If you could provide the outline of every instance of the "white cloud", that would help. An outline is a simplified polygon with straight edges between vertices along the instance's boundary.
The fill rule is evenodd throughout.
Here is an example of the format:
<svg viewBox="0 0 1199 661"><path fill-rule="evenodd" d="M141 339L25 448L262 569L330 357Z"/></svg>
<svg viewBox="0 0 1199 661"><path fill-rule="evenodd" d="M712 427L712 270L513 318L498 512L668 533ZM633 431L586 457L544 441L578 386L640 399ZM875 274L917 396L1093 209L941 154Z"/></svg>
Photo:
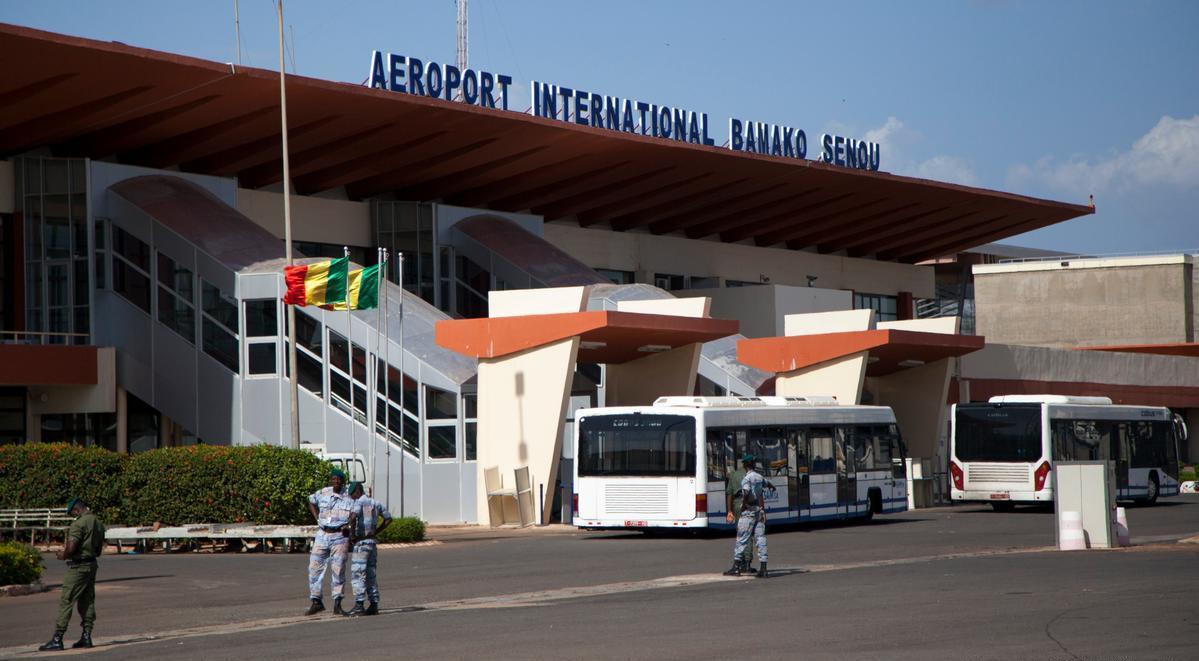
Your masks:
<svg viewBox="0 0 1199 661"><path fill-rule="evenodd" d="M1060 162L1046 156L1031 164L1018 164L1009 169L1008 186L1021 189L1034 184L1078 196L1108 192L1120 193L1147 186L1165 185L1188 189L1199 189L1199 114L1187 119L1163 116L1152 129L1133 143L1128 150L1095 160L1075 158Z"/></svg>
<svg viewBox="0 0 1199 661"><path fill-rule="evenodd" d="M898 118L890 115L882 126L868 130L862 135L866 140L879 143L881 151L884 170L897 174L939 181L973 186L978 184L978 178L971 164L964 159L954 156L941 154L921 161L915 161L907 158L906 154L924 138L919 132L909 128Z"/></svg>
<svg viewBox="0 0 1199 661"><path fill-rule="evenodd" d="M912 173L916 177L971 186L978 186L978 178L972 166L965 160L957 157L945 155L938 155L914 165Z"/></svg>

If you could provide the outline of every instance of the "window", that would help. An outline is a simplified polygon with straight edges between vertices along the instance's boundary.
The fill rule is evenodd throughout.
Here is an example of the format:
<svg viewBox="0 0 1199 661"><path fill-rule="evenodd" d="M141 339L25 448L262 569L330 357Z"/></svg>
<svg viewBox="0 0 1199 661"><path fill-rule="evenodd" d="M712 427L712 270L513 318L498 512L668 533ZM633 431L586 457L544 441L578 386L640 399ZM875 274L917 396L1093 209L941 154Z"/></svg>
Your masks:
<svg viewBox="0 0 1199 661"><path fill-rule="evenodd" d="M202 344L204 352L235 373L240 372L238 324L238 307L235 299L225 294L219 288L201 279L202 291Z"/></svg>
<svg viewBox="0 0 1199 661"><path fill-rule="evenodd" d="M893 321L898 319L897 306L897 297L893 296L862 293L854 293L854 305L855 309L874 309L877 321Z"/></svg>
<svg viewBox="0 0 1199 661"><path fill-rule="evenodd" d="M425 415L426 419L444 419L457 417L456 394L430 386L426 386L426 404Z"/></svg>
<svg viewBox="0 0 1199 661"><path fill-rule="evenodd" d="M600 275L609 280L614 284L622 285L634 283L634 273L631 271L617 270L613 269L597 268L595 271Z"/></svg>
<svg viewBox="0 0 1199 661"><path fill-rule="evenodd" d="M456 425L428 425L428 459L454 459L457 453L456 448Z"/></svg>
<svg viewBox="0 0 1199 661"><path fill-rule="evenodd" d="M1058 460L1090 460L1109 459L1113 429L1111 422L1094 420L1053 420L1051 426L1053 437L1053 459Z"/></svg>
<svg viewBox="0 0 1199 661"><path fill-rule="evenodd" d="M954 445L954 455L962 461L1005 462L1034 462L1042 457L1041 425L1041 405L1027 405L958 405Z"/></svg>
<svg viewBox="0 0 1199 661"><path fill-rule="evenodd" d="M632 416L601 415L584 418L580 421L579 453L577 458L579 476L694 476L696 462L695 419L688 416L643 414Z"/></svg>
<svg viewBox="0 0 1199 661"><path fill-rule="evenodd" d="M477 460L477 394L471 393L463 393L462 398L464 418L464 449L466 461L473 461Z"/></svg>
<svg viewBox="0 0 1199 661"><path fill-rule="evenodd" d="M119 227L114 225L112 229L113 247L113 290L145 312L150 313L150 279L149 246Z"/></svg>
<svg viewBox="0 0 1199 661"><path fill-rule="evenodd" d="M193 276L191 271L180 266L164 253L159 252L157 261L158 273L158 317L159 321L180 335L189 342L194 344L195 334L195 315L193 305Z"/></svg>
<svg viewBox="0 0 1199 661"><path fill-rule="evenodd" d="M299 386L311 392L319 397L324 394L324 369L322 364L323 328L322 323L305 313L296 310L295 316L297 345L297 367L299 374ZM285 340L284 347L288 346Z"/></svg>
<svg viewBox="0 0 1199 661"><path fill-rule="evenodd" d="M834 452L834 430L830 428L823 428L818 427L806 429L806 433L809 444L812 463L811 474L834 474L836 469L836 458Z"/></svg>
<svg viewBox="0 0 1199 661"><path fill-rule="evenodd" d="M278 301L273 299L253 299L244 301L245 330L247 349L247 372L251 375L278 375L276 356L278 344Z"/></svg>

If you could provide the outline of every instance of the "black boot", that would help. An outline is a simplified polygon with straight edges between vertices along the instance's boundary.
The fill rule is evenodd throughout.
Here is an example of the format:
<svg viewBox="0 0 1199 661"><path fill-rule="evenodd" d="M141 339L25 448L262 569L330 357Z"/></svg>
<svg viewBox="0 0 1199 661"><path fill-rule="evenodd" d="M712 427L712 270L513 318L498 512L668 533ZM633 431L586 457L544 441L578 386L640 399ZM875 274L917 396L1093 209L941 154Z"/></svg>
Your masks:
<svg viewBox="0 0 1199 661"><path fill-rule="evenodd" d="M378 603L375 601L370 601L369 605L365 611L365 615L371 616L372 615L377 615L379 612Z"/></svg>
<svg viewBox="0 0 1199 661"><path fill-rule="evenodd" d="M92 640L90 629L84 629L80 638L77 642L72 645L72 649L85 648L91 648L94 646Z"/></svg>
<svg viewBox="0 0 1199 661"><path fill-rule="evenodd" d="M38 648L39 651L56 651L64 649L63 642L63 632L55 632L53 636L49 641Z"/></svg>
<svg viewBox="0 0 1199 661"><path fill-rule="evenodd" d="M334 608L333 613L336 615L345 615L346 613L342 608L341 604L342 602L342 598L343 597L339 596L334 598Z"/></svg>
<svg viewBox="0 0 1199 661"><path fill-rule="evenodd" d="M723 573L723 575L728 576L740 576L742 573L742 565L743 561L741 559L737 559L730 568Z"/></svg>
<svg viewBox="0 0 1199 661"><path fill-rule="evenodd" d="M367 614L362 601L356 601L354 607L348 612L344 613L345 616L350 617L355 617Z"/></svg>
<svg viewBox="0 0 1199 661"><path fill-rule="evenodd" d="M311 599L311 605L304 615L310 616L314 615L325 610L325 607L322 600L318 598Z"/></svg>
<svg viewBox="0 0 1199 661"><path fill-rule="evenodd" d="M760 563L760 569L755 578L768 578L767 563L764 561Z"/></svg>
<svg viewBox="0 0 1199 661"><path fill-rule="evenodd" d="M753 567L752 563L750 558L744 558L742 561L743 572L752 575L758 574L758 570Z"/></svg>

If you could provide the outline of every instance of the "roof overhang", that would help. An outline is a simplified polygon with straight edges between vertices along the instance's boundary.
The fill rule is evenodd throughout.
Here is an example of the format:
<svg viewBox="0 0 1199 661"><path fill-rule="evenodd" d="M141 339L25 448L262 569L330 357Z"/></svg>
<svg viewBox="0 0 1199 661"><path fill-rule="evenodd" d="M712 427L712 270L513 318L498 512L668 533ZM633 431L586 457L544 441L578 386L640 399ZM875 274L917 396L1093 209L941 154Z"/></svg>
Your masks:
<svg viewBox="0 0 1199 661"><path fill-rule="evenodd" d="M777 246L915 263L1092 213L1092 207L826 164L819 161L767 156L614 131L437 99L291 75L287 77L291 178L300 195L341 188L354 200L387 193L398 198L533 214L592 226ZM237 178L244 188L262 188L281 180L278 73L0 23L0 61L9 62L0 91L0 157L48 146L54 155L111 159L130 164Z"/></svg>
<svg viewBox="0 0 1199 661"><path fill-rule="evenodd" d="M738 344L738 361L756 368L775 373L795 371L861 352L869 352L866 371L866 376L884 376L901 370L920 366L946 358L961 356L983 348L985 344L985 337L899 330L883 329L740 340Z"/></svg>
<svg viewBox="0 0 1199 661"><path fill-rule="evenodd" d="M584 312L438 321L436 325L435 338L438 345L465 355L483 359L500 357L543 346L575 336L581 338L577 362L590 363L619 364L694 343L703 343L738 333L738 321L612 311L586 311Z"/></svg>

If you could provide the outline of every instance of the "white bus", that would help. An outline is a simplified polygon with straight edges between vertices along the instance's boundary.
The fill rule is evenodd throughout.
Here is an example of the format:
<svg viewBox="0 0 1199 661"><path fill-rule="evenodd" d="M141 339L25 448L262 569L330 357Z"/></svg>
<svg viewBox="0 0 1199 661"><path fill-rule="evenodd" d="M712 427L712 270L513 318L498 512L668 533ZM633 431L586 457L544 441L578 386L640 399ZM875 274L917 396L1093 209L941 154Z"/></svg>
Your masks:
<svg viewBox="0 0 1199 661"><path fill-rule="evenodd" d="M775 488L767 493L768 524L855 517L870 518L874 514L906 511L907 499L902 444L892 409L886 407L838 405L832 397L661 397L651 406L582 409L575 414L573 524L583 528L733 528L726 521L726 482L746 453L756 456L758 469Z"/></svg>
<svg viewBox="0 0 1199 661"><path fill-rule="evenodd" d="M1051 503L1054 498L1050 473L1055 460L1107 460L1114 461L1118 499L1154 503L1158 497L1179 494L1177 443L1185 438L1185 425L1166 408L1114 405L1109 398L1046 395L993 396L987 403L954 405L952 410L950 471L953 501L989 501L997 511L1010 509L1017 503Z"/></svg>

